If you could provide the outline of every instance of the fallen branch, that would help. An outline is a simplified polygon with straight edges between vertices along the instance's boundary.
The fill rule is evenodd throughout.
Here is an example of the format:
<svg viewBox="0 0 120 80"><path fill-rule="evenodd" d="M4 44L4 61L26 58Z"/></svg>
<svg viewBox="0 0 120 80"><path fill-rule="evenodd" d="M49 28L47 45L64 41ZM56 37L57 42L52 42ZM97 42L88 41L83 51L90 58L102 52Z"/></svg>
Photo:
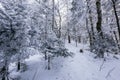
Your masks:
<svg viewBox="0 0 120 80"><path fill-rule="evenodd" d="M100 67L99 71L101 71L105 61L104 59Z"/></svg>
<svg viewBox="0 0 120 80"><path fill-rule="evenodd" d="M118 60L119 58L118 57L114 55L113 58L114 58Z"/></svg>
<svg viewBox="0 0 120 80"><path fill-rule="evenodd" d="M113 70L115 69L115 67L111 69L106 76L106 78L108 78Z"/></svg>

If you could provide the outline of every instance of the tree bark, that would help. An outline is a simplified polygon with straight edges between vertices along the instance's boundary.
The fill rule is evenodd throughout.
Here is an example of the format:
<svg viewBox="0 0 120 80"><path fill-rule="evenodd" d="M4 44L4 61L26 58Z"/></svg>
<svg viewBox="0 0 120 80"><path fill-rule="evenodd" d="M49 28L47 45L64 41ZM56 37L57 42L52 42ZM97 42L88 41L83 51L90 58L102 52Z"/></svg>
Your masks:
<svg viewBox="0 0 120 80"><path fill-rule="evenodd" d="M117 35L115 31L113 31L115 38L117 45L118 43Z"/></svg>
<svg viewBox="0 0 120 80"><path fill-rule="evenodd" d="M68 43L71 43L71 39L69 34L68 37Z"/></svg>
<svg viewBox="0 0 120 80"><path fill-rule="evenodd" d="M61 38L61 28L62 24L61 21L62 23L62 19L59 8L58 11L59 17L60 21L59 19L59 25L58 34L58 38Z"/></svg>
<svg viewBox="0 0 120 80"><path fill-rule="evenodd" d="M87 5L89 16L90 26L91 24L91 29L92 37L95 37L94 36L94 28L93 23L92 12L90 8L90 1L89 0L85 0L87 1ZM93 38L93 39L94 39L95 38Z"/></svg>
<svg viewBox="0 0 120 80"><path fill-rule="evenodd" d="M8 61L6 57L5 62L5 64L2 69L2 75L3 73L2 80L8 80Z"/></svg>
<svg viewBox="0 0 120 80"><path fill-rule="evenodd" d="M20 61L18 61L17 66L17 71L19 71L21 66L20 63L21 65Z"/></svg>
<svg viewBox="0 0 120 80"><path fill-rule="evenodd" d="M53 5L52 8L52 30L54 31L55 18L55 2L56 1L52 0Z"/></svg>
<svg viewBox="0 0 120 80"><path fill-rule="evenodd" d="M47 53L45 51L45 60L47 60Z"/></svg>
<svg viewBox="0 0 120 80"><path fill-rule="evenodd" d="M114 0L112 0L114 13L115 15L117 25L118 29L119 40L120 42L120 25L118 16L116 8L116 1Z"/></svg>
<svg viewBox="0 0 120 80"><path fill-rule="evenodd" d="M86 17L86 26L89 37L90 49L91 53L92 51L92 39L91 34L88 27L88 19Z"/></svg>
<svg viewBox="0 0 120 80"><path fill-rule="evenodd" d="M98 37L100 37L98 39L99 41L103 39L102 25L102 17L101 4L101 0L96 0L96 4L97 14L98 15L97 18L98 20L96 24L96 28L98 33ZM97 54L98 52L97 56L101 58L104 58L104 52L102 47L104 47L99 45L100 49L98 49L98 50ZM104 44L102 43L97 43L100 44Z"/></svg>
<svg viewBox="0 0 120 80"><path fill-rule="evenodd" d="M103 38L103 34L102 30L101 26L102 28L102 18L101 5L101 0L96 0L96 6L98 17L97 15L98 22L97 20L96 28L98 32L99 36Z"/></svg>
<svg viewBox="0 0 120 80"><path fill-rule="evenodd" d="M81 43L81 36L78 36L78 43Z"/></svg>
<svg viewBox="0 0 120 80"><path fill-rule="evenodd" d="M1 71L2 75L3 73L2 80L5 80L6 76L5 73L6 75L6 67L4 65Z"/></svg>
<svg viewBox="0 0 120 80"><path fill-rule="evenodd" d="M48 56L48 70L52 69L50 67L50 56Z"/></svg>

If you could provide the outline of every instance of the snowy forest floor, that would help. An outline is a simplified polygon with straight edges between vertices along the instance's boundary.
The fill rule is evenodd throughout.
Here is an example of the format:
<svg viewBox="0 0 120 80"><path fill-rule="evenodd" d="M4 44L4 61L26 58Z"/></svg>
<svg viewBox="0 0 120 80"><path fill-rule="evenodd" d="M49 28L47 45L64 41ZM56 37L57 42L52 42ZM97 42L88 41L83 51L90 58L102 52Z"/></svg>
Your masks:
<svg viewBox="0 0 120 80"><path fill-rule="evenodd" d="M51 70L46 70L47 62L45 62L44 58L39 54L32 56L28 59L27 58L26 63L28 67L27 71L21 73L21 74L14 72L11 73L11 76L19 75L21 78L21 80L120 80L119 78L120 76L120 57L119 55L117 56L119 59L115 59L112 54L108 56L104 57L106 58L106 61L105 61L102 59L96 58L98 59L94 59L94 54L89 52L88 49L88 45L82 44L78 44L78 47L76 47L74 42L70 43L72 44L65 43L67 44L65 45L68 50L74 53L73 57L64 58L58 57L60 58L54 58L52 61L51 66ZM80 51L78 50L83 49L83 53L78 52ZM11 65L11 70L14 66L15 65Z"/></svg>

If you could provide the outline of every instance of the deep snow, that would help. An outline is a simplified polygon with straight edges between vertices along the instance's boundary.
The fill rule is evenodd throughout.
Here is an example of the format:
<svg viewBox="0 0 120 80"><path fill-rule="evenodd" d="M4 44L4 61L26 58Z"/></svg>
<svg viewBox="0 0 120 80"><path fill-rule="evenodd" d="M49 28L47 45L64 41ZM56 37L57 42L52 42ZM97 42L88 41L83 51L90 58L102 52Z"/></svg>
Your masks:
<svg viewBox="0 0 120 80"><path fill-rule="evenodd" d="M46 68L47 64L44 59L42 55L41 57L41 54L37 54L33 56L26 60L26 64L28 65L28 70L20 74L18 73L13 72L12 71L11 76L18 75L21 77L21 80L120 80L120 60L118 59L113 58L113 55L106 56L106 61L105 61L102 59L94 59L94 54L89 52L88 49L88 45L84 44L79 44L77 48L74 42L73 42L70 44L66 43L66 48L70 51L74 53L73 57L63 58L60 57L53 59L51 64L52 68L51 70L47 70ZM83 53L78 52L80 51L78 50L83 49ZM11 65L11 67L13 66L14 68L14 65ZM119 56L118 54L118 58L120 58Z"/></svg>

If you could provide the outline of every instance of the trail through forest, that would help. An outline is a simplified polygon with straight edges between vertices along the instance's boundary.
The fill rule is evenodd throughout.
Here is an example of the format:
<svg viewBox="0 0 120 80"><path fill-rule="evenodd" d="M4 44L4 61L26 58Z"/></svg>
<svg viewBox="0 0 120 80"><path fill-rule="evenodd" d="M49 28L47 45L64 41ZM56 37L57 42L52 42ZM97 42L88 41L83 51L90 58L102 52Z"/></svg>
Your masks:
<svg viewBox="0 0 120 80"><path fill-rule="evenodd" d="M47 70L47 62L46 62L43 60L44 58L38 54L38 55L31 56L30 58L26 60L26 62L28 66L28 70L20 75L22 79L23 80L119 80L119 78L120 72L117 71L120 71L120 60L113 58L113 55L109 55L109 57L106 57L106 61L103 61L103 59L95 59L93 58L94 54L89 52L87 49L87 45L83 44L79 44L78 47L76 47L74 42L70 44L68 44L67 42L66 47L70 51L74 53L73 57L65 58L56 58L53 60L52 61L51 66L51 70ZM78 50L83 49L83 53L78 52L80 51Z"/></svg>

